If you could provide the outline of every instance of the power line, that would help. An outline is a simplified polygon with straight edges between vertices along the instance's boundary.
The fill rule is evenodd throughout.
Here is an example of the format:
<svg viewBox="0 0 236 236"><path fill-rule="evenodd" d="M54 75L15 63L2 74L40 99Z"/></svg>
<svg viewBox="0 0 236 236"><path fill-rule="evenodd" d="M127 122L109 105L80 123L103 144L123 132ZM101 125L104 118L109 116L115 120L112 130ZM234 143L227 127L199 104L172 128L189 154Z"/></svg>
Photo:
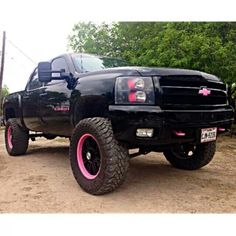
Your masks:
<svg viewBox="0 0 236 236"><path fill-rule="evenodd" d="M34 64L38 64L24 52L22 51L24 50L22 50L17 46L8 38L6 38L9 43L15 48L24 56Z"/></svg>
<svg viewBox="0 0 236 236"><path fill-rule="evenodd" d="M20 68L24 69L22 68L26 69L26 66L25 65L21 63L13 57L14 56L8 55L10 54L6 52L5 54L7 58L8 56L8 60L11 60L15 62L15 64L17 64Z"/></svg>

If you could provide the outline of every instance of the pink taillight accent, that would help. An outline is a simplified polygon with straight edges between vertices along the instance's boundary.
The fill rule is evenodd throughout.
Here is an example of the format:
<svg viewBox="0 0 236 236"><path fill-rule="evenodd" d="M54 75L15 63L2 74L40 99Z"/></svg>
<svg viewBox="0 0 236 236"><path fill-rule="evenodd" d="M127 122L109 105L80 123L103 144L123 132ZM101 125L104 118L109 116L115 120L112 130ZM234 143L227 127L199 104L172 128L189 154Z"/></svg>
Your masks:
<svg viewBox="0 0 236 236"><path fill-rule="evenodd" d="M199 90L198 94L205 96L207 96L211 94L211 91L210 90L206 88L203 88Z"/></svg>
<svg viewBox="0 0 236 236"><path fill-rule="evenodd" d="M131 79L128 80L128 85L129 89L134 89L135 87L135 80Z"/></svg>
<svg viewBox="0 0 236 236"><path fill-rule="evenodd" d="M91 138L94 139L98 146L97 140L90 134L84 134L79 140L78 144L77 145L77 159L78 165L81 171L85 178L90 179L90 180L95 179L98 175L100 171L100 166L99 169L96 175L91 175L87 170L85 167L82 155L82 150L84 142L87 138Z"/></svg>
<svg viewBox="0 0 236 236"><path fill-rule="evenodd" d="M218 128L218 131L223 132L225 131L225 128Z"/></svg>
<svg viewBox="0 0 236 236"><path fill-rule="evenodd" d="M136 96L136 92L130 92L128 96L129 102L136 102L137 101Z"/></svg>
<svg viewBox="0 0 236 236"><path fill-rule="evenodd" d="M11 126L9 126L7 132L7 140L9 148L12 149L13 148L12 139L12 130Z"/></svg>
<svg viewBox="0 0 236 236"><path fill-rule="evenodd" d="M173 131L176 136L181 137L185 136L186 134L184 132L180 131Z"/></svg>

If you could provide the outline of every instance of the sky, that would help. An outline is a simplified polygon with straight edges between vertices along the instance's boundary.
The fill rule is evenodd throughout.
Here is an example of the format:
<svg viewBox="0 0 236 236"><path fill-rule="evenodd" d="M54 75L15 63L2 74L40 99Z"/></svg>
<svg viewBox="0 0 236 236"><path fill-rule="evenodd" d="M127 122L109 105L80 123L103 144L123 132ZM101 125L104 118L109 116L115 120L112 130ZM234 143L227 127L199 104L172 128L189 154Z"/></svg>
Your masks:
<svg viewBox="0 0 236 236"><path fill-rule="evenodd" d="M67 51L67 37L72 32L72 28L74 24L80 21L86 21L90 20L86 15L86 10L81 12L81 8L78 1L21 1L13 1L9 0L0 4L2 10L0 14L0 35L4 29L7 37L6 44L6 50L4 74L3 84L6 84L12 93L13 92L24 89L30 74L36 66L39 61L48 60ZM92 20L99 23L99 20L93 19Z"/></svg>
<svg viewBox="0 0 236 236"><path fill-rule="evenodd" d="M168 0L162 1L155 1L151 0L141 1L132 1L122 0L116 1L102 0L98 1L85 0L81 1L77 0L60 0L56 1L42 0L15 0L0 0L0 35L4 29L7 35L6 48L6 55L3 84L6 84L12 92L23 90L31 73L39 61L48 60L67 51L67 37L72 31L73 25L80 21L92 21L96 23L126 20L137 21L135 20L156 21L191 20L236 20L234 7L232 7L233 1L229 0L221 1L214 0L214 7L211 1L209 4L204 0L192 1L188 0L172 1ZM180 8L182 4L185 8ZM25 55L20 52L21 50Z"/></svg>

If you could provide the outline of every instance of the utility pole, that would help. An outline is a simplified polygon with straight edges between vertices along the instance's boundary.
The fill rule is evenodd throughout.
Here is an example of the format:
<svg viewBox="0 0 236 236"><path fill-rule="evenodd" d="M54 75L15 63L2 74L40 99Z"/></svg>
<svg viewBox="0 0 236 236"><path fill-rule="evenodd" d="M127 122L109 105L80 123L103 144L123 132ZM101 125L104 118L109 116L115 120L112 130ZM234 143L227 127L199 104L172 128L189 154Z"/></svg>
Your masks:
<svg viewBox="0 0 236 236"><path fill-rule="evenodd" d="M3 73L4 69L5 53L5 47L6 37L6 33L4 30L3 32L2 45L1 58L0 79L0 104L1 102L2 93L2 89ZM1 103L0 105L1 107Z"/></svg>

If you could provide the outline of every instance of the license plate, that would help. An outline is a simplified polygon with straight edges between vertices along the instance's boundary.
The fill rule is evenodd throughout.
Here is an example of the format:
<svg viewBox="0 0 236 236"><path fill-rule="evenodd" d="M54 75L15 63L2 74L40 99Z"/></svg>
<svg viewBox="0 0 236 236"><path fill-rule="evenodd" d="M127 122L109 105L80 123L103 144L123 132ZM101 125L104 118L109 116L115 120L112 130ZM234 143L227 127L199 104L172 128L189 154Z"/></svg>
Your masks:
<svg viewBox="0 0 236 236"><path fill-rule="evenodd" d="M201 143L209 142L211 141L215 141L217 137L217 128L204 128L206 129L201 129Z"/></svg>

